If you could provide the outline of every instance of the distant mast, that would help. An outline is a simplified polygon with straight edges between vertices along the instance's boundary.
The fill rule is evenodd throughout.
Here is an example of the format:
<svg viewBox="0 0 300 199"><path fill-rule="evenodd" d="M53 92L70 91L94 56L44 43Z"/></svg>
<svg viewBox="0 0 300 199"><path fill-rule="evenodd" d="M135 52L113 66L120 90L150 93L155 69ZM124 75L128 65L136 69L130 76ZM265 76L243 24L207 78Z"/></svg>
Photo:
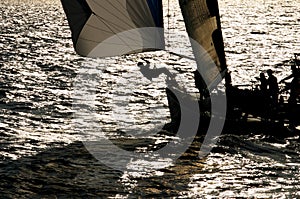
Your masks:
<svg viewBox="0 0 300 199"><path fill-rule="evenodd" d="M220 16L219 11L218 4L217 0L179 0L179 2L189 37L192 39L191 42L198 69L206 83L208 88L212 88L221 81L225 74L227 67L225 58L224 45L221 29ZM199 48L201 45L207 53L203 53ZM202 64L207 63L210 58L213 62L210 64ZM194 44L196 40L198 44Z"/></svg>

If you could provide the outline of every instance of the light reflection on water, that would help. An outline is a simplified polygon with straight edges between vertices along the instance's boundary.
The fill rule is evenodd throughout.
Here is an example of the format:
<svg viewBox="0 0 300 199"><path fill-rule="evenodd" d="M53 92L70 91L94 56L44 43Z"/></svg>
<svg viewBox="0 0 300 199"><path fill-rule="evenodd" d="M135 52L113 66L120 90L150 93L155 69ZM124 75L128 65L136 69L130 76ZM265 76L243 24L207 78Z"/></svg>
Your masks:
<svg viewBox="0 0 300 199"><path fill-rule="evenodd" d="M285 164L287 163L281 163L282 159L275 160L273 159L264 157L260 159L256 155L252 156L248 154L244 155L239 154L235 155L229 154L217 154L217 153L210 156L206 161L207 165L201 174L195 174L191 179L190 185L192 194L188 193L194 197L207 196L216 194L216 190L219 190L218 196L223 197L245 197L254 196L260 198L281 197L290 196L296 192L299 188L298 181L300 172L294 167L290 167Z"/></svg>
<svg viewBox="0 0 300 199"><path fill-rule="evenodd" d="M1 179L0 192L12 198L38 195L49 196L61 193L60 197L74 195L80 197L108 196L113 197L175 197L188 198L239 197L278 198L286 196L293 197L299 196L299 138L278 138L259 136L237 136L227 135L222 137L217 148L205 160L197 160L194 155L187 153L185 157L167 168L155 171L149 162L138 162L128 166L128 171L121 174L105 167L88 155L81 145L76 143L83 136L74 131L73 120L73 82L81 65L88 64L92 67L97 66L101 73L97 93L97 118L103 130L114 135L120 135L120 132L137 135L146 129L150 130L163 121L169 122L168 112L164 89L164 77L157 78L155 84L150 85L145 81L135 91L128 109L136 119L135 125L140 123L140 129L132 129L121 109L112 115L114 96L122 96L121 90L127 95L133 85L139 81L139 71L133 69L140 58L145 56L158 66L162 65L177 75L177 80L187 88L189 92L194 93L191 71L195 69L193 63L161 53L155 54L147 54L109 59L105 65L99 65L99 60L82 58L74 54L67 22L58 1L32 1L3 1L0 6L1 10L0 51L0 86L1 90L0 135ZM300 9L299 1L278 1L258 0L249 2L238 0L220 0L220 7L228 66L232 72L234 83L239 84L250 83L262 71L272 67L279 80L289 73L289 69L286 65L295 52L300 52ZM182 44L176 44L176 32L171 29L178 26L183 32L182 19L171 9L170 29L167 36L179 51L183 50ZM140 172L139 166L148 166L149 170ZM159 160L154 164L163 164L165 160ZM155 138L157 142L163 142L161 138ZM117 123L115 118L121 115L120 119ZM121 85L124 89L118 90ZM173 139L172 136L165 139Z"/></svg>

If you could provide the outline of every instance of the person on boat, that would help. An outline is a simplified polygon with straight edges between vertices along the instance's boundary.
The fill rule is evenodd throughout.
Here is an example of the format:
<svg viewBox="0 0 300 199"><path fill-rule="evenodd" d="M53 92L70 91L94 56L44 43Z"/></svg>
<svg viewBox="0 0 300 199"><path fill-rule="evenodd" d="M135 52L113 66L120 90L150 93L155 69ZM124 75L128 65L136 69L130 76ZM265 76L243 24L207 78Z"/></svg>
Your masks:
<svg viewBox="0 0 300 199"><path fill-rule="evenodd" d="M231 102L231 100L235 98L235 96L239 94L240 93L240 89L237 87L232 85L231 71L230 73L229 69L227 72L226 70L225 77L224 76L225 80L226 93L228 101L230 101L229 105Z"/></svg>
<svg viewBox="0 0 300 199"><path fill-rule="evenodd" d="M298 72L298 75L296 74L293 79L290 85L290 90L291 88L289 100L288 101L290 110L289 111L289 120L290 124L289 125L290 129L295 130L295 127L297 123L297 115L299 115L299 113L297 110L297 102L300 102L300 77Z"/></svg>
<svg viewBox="0 0 300 199"><path fill-rule="evenodd" d="M260 89L261 93L265 94L266 92L267 94L267 89L268 85L267 80L264 73L260 73L260 77L258 78L260 82Z"/></svg>
<svg viewBox="0 0 300 199"><path fill-rule="evenodd" d="M290 89L290 93L289 102L290 103L294 104L298 102L296 101L299 100L300 96L300 72L296 67L294 64L292 67L291 65L292 74L281 80L280 83L292 78L293 78L291 82L283 91L288 90Z"/></svg>
<svg viewBox="0 0 300 199"><path fill-rule="evenodd" d="M290 95L288 101L288 111L289 125L289 129L294 130L297 122L297 115L300 113L297 113L297 101L300 101L300 74L299 69L297 69L296 65L293 65L291 66L292 74L281 80L280 82L283 82L289 79L293 78L291 82L292 83L287 84L286 88L281 91L282 92L287 91L285 90L290 90Z"/></svg>
<svg viewBox="0 0 300 199"><path fill-rule="evenodd" d="M266 120L268 115L267 112L269 110L264 108L267 107L268 107L269 100L268 91L268 82L264 73L261 72L259 77L257 79L260 81L259 90L255 90L258 92L256 92L257 100L259 100L260 103L257 107L260 105L261 108L262 120Z"/></svg>
<svg viewBox="0 0 300 199"><path fill-rule="evenodd" d="M232 89L232 83L231 72L230 71L226 71L225 76L225 85L226 89Z"/></svg>
<svg viewBox="0 0 300 199"><path fill-rule="evenodd" d="M227 100L227 116L231 117L235 117L234 113L234 109L236 105L236 96L238 92L239 94L238 88L233 86L232 83L231 72L228 70L227 70L224 77L225 81L226 94Z"/></svg>
<svg viewBox="0 0 300 199"><path fill-rule="evenodd" d="M174 76L168 69L164 68L159 68L159 69L155 67L152 70L150 67L150 62L148 60L144 59L141 60L143 60L147 63L145 64L142 62L138 62L137 65L140 69L140 70L144 77L151 81L153 79L151 78L156 78L160 76L161 74L165 74L168 78L174 78Z"/></svg>
<svg viewBox="0 0 300 199"><path fill-rule="evenodd" d="M273 75L273 71L270 69L267 70L268 77L267 82L268 88L268 92L270 99L271 105L277 105L278 101L279 88L278 85L277 78Z"/></svg>
<svg viewBox="0 0 300 199"><path fill-rule="evenodd" d="M145 77L149 80L151 81L153 77L154 78L157 77L161 74L156 73L150 69L150 62L148 60L142 59L147 63L145 64L142 62L138 62L137 65L140 69L140 70L144 77Z"/></svg>
<svg viewBox="0 0 300 199"><path fill-rule="evenodd" d="M167 87L174 87L178 88L179 86L175 78L175 75L171 73L168 69L163 67L164 68L156 68L155 66L152 68L150 68L150 63L149 61L142 58L146 63L145 65L143 62L138 62L137 65L140 69L140 70L144 77L145 77L149 80L152 81L153 78L157 78L158 77L162 74L164 74L167 76L166 81Z"/></svg>
<svg viewBox="0 0 300 199"><path fill-rule="evenodd" d="M195 69L194 74L195 86L199 91L201 99L203 99L209 97L209 92L208 90L205 82L197 69L196 71Z"/></svg>
<svg viewBox="0 0 300 199"><path fill-rule="evenodd" d="M298 71L296 70L294 70L294 77L292 81L291 80L290 90L291 88L290 97L293 102L294 100L294 103L297 103L297 100L300 101L300 75Z"/></svg>

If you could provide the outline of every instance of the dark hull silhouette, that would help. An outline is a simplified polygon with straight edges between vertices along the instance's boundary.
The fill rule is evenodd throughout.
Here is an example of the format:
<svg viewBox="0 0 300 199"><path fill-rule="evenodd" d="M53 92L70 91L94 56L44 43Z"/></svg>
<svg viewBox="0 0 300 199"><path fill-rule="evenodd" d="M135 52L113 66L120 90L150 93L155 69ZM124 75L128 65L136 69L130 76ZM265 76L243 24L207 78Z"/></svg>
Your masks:
<svg viewBox="0 0 300 199"><path fill-rule="evenodd" d="M300 125L300 104L291 105L286 102L279 103L275 105L271 105L265 96L258 91L243 90L239 89L233 91L227 92L227 111L226 116L221 116L217 113L211 113L209 99L198 101L201 112L200 113L200 120L199 124L198 135L202 135L206 133L211 117L225 117L225 125L222 133L239 134L267 134L281 136L292 136L300 133L299 130L290 128L291 123L295 126ZM165 125L165 130L172 132L177 132L181 119L180 109L189 107L181 107L177 98L173 92L169 89L166 90L171 118L171 122Z"/></svg>

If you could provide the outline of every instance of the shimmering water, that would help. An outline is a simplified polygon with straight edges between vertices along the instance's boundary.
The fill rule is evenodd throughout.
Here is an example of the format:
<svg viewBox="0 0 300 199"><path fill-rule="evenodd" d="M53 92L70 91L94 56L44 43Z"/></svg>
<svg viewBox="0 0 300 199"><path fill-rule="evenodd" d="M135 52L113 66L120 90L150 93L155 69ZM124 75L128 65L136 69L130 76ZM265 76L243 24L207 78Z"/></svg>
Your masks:
<svg viewBox="0 0 300 199"><path fill-rule="evenodd" d="M162 52L120 57L104 60L83 58L76 55L71 42L69 28L59 1L55 0L33 1L11 1L1 0L0 55L0 86L1 90L0 133L0 198L47 198L92 197L132 198L143 197L206 198L237 198L280 198L300 196L299 155L300 149L298 137L256 135L222 135L217 146L207 158L199 160L190 151L178 161L163 169L154 170L146 163L136 164L149 169L139 171L138 167L130 167L124 172L113 170L95 159L85 148L81 141L83 137L74 126L74 87L81 67L86 66L97 69L97 74L90 74L99 82L95 88L96 105L95 116L102 130L113 136L128 134L139 136L148 131L155 132L169 120L165 91L165 77L161 76L150 83L147 79L143 79L135 64L142 57L146 57L158 67L166 67L176 76L176 80L190 92L196 96L191 73L195 68L195 64ZM253 1L233 0L221 0L220 7L227 62L235 84L250 84L260 72L272 68L279 80L289 73L288 61L292 58L294 52L300 52L300 1L279 1L258 0ZM185 41L176 39L178 32L173 29L179 27L180 37L184 39L184 29L177 2L172 0L170 12L171 18L165 21L170 29L167 33L170 43L179 51L188 51ZM177 139L171 136L152 138L163 143L167 139ZM130 104L122 104L124 97ZM157 165L161 164L166 160L157 160ZM198 140L193 147L200 146ZM115 105L125 108L115 109ZM128 93L133 93L128 100ZM143 145L138 150L144 150Z"/></svg>

